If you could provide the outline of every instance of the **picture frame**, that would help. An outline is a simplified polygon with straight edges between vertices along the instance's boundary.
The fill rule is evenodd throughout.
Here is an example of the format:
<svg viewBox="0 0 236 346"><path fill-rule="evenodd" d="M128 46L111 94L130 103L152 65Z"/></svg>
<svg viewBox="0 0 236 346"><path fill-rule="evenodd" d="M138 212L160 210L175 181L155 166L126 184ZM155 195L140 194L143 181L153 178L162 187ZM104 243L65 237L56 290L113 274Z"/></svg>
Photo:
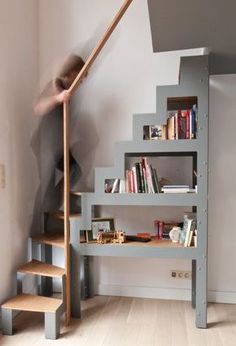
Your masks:
<svg viewBox="0 0 236 346"><path fill-rule="evenodd" d="M115 229L114 218L93 218L92 221L92 239L95 240L97 239L98 232L101 230L108 231L114 231Z"/></svg>
<svg viewBox="0 0 236 346"><path fill-rule="evenodd" d="M165 126L161 125L153 125L149 126L149 139L152 140L161 140L166 139Z"/></svg>

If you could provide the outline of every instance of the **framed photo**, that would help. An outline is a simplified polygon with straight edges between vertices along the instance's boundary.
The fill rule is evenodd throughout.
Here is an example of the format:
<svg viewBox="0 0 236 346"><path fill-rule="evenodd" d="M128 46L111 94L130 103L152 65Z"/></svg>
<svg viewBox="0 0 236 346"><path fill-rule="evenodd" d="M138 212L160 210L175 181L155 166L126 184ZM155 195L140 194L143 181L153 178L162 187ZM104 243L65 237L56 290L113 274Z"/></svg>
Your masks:
<svg viewBox="0 0 236 346"><path fill-rule="evenodd" d="M114 223L114 219L112 218L93 218L92 221L92 237L95 241L97 238L98 231L102 230L107 231L113 231L115 230Z"/></svg>
<svg viewBox="0 0 236 346"><path fill-rule="evenodd" d="M166 139L165 128L165 126L161 125L152 125L154 126L149 126L149 136L150 140L161 140Z"/></svg>

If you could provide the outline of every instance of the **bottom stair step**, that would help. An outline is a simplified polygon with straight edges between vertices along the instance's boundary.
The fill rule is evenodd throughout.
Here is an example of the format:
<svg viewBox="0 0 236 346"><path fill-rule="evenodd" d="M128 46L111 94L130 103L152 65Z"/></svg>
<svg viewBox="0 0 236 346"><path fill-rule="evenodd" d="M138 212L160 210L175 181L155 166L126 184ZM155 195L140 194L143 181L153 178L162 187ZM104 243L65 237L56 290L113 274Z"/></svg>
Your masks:
<svg viewBox="0 0 236 346"><path fill-rule="evenodd" d="M60 334L60 318L63 312L63 304L62 300L40 296L31 295L27 294L21 294L9 300L1 306L2 327L2 331L3 335L13 335L13 310L22 311L37 312L44 313L45 329L45 338L54 340L58 338Z"/></svg>
<svg viewBox="0 0 236 346"><path fill-rule="evenodd" d="M62 300L58 299L41 296L32 295L26 294L20 294L13 298L12 298L2 305L2 309L6 309L23 311L38 312L46 313L49 312L54 313L61 307L63 303Z"/></svg>

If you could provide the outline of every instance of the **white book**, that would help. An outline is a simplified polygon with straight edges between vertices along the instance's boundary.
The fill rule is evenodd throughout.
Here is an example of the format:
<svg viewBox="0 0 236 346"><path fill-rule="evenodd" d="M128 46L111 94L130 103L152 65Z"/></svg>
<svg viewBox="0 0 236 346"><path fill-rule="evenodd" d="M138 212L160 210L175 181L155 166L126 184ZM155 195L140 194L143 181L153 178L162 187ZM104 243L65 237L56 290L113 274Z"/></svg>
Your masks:
<svg viewBox="0 0 236 346"><path fill-rule="evenodd" d="M118 177L117 179L115 179L111 193L115 193L116 190L119 182L119 181Z"/></svg>
<svg viewBox="0 0 236 346"><path fill-rule="evenodd" d="M164 185L163 188L167 189L172 188L189 188L189 185Z"/></svg>
<svg viewBox="0 0 236 346"><path fill-rule="evenodd" d="M123 178L122 180L121 178L119 188L119 193L125 193L126 191L126 182Z"/></svg>
<svg viewBox="0 0 236 346"><path fill-rule="evenodd" d="M154 188L153 186L151 173L150 166L151 165L147 164L146 171L147 176L148 190L149 190L148 193L154 193Z"/></svg>
<svg viewBox="0 0 236 346"><path fill-rule="evenodd" d="M190 219L186 221L188 222L187 227L186 235L184 243L184 247L188 247L189 239L190 237L191 227L193 220Z"/></svg>
<svg viewBox="0 0 236 346"><path fill-rule="evenodd" d="M137 178L136 167L132 167L134 182L134 193L138 193Z"/></svg>
<svg viewBox="0 0 236 346"><path fill-rule="evenodd" d="M190 192L190 189L188 188L176 188L172 189L168 188L168 189L163 188L160 190L164 193L186 193Z"/></svg>

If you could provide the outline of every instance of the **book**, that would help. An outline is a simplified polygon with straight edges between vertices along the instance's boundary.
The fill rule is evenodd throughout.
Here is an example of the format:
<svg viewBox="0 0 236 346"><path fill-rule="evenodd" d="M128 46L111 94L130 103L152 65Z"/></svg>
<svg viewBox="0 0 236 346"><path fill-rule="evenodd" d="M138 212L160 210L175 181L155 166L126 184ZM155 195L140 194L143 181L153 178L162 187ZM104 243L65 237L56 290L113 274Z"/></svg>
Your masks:
<svg viewBox="0 0 236 346"><path fill-rule="evenodd" d="M188 245L186 246L190 247L192 242L193 236L193 234L194 232L192 228L190 231L188 242Z"/></svg>
<svg viewBox="0 0 236 346"><path fill-rule="evenodd" d="M138 162L140 174L141 186L141 193L145 193L145 189L144 174L142 165L141 161L139 164Z"/></svg>
<svg viewBox="0 0 236 346"><path fill-rule="evenodd" d="M189 247L190 247L193 239L193 235L195 231L196 225L196 220L194 219L192 219L189 227L190 227L189 231L187 232L185 241L184 246Z"/></svg>
<svg viewBox="0 0 236 346"><path fill-rule="evenodd" d="M159 194L160 190L159 183L157 172L155 168L153 169L154 175L155 183L157 187L157 191Z"/></svg>
<svg viewBox="0 0 236 346"><path fill-rule="evenodd" d="M136 167L134 167L136 166L132 167L133 176L134 182L134 191L132 192L137 193L138 191L138 187L137 176Z"/></svg>
<svg viewBox="0 0 236 346"><path fill-rule="evenodd" d="M187 219L186 233L184 243L184 247L188 247L189 239L190 237L191 227L193 220L191 219Z"/></svg>
<svg viewBox="0 0 236 346"><path fill-rule="evenodd" d="M125 193L126 191L126 183L124 179L120 179L119 189L119 193Z"/></svg>
<svg viewBox="0 0 236 346"><path fill-rule="evenodd" d="M180 123L180 139L186 139L186 134L187 120L186 111L182 110L181 112Z"/></svg>
<svg viewBox="0 0 236 346"><path fill-rule="evenodd" d="M174 115L175 114L171 113L170 112L169 117L167 120L167 136L169 140L174 140L175 138L175 122Z"/></svg>
<svg viewBox="0 0 236 346"><path fill-rule="evenodd" d="M113 184L113 186L111 192L111 193L115 193L119 192L119 180L120 179L116 178Z"/></svg>
<svg viewBox="0 0 236 346"><path fill-rule="evenodd" d="M154 170L151 164L150 166L151 176L154 192L154 193L158 193L158 183L155 178Z"/></svg>
<svg viewBox="0 0 236 346"><path fill-rule="evenodd" d="M170 189L175 188L189 188L189 185L163 185L163 188L167 189L172 188Z"/></svg>
<svg viewBox="0 0 236 346"><path fill-rule="evenodd" d="M196 227L196 213L192 212L185 212L183 219L183 226L180 235L179 243L188 246L189 241L191 237L191 235L190 231L195 231Z"/></svg>
<svg viewBox="0 0 236 346"><path fill-rule="evenodd" d="M191 134L190 132L191 139L193 139L197 137L197 107L198 106L194 105L191 110Z"/></svg>
<svg viewBox="0 0 236 346"><path fill-rule="evenodd" d="M135 164L136 170L137 181L138 193L142 193L142 189L141 176L139 163L137 163Z"/></svg>
<svg viewBox="0 0 236 346"><path fill-rule="evenodd" d="M189 185L164 185L161 190L164 193L195 193L196 191L196 190L189 187Z"/></svg>
<svg viewBox="0 0 236 346"><path fill-rule="evenodd" d="M184 138L189 139L190 139L190 111L189 108L186 112L186 137Z"/></svg>
<svg viewBox="0 0 236 346"><path fill-rule="evenodd" d="M148 192L151 193L155 193L153 185L151 173L151 169L149 164L147 164L147 178Z"/></svg>

